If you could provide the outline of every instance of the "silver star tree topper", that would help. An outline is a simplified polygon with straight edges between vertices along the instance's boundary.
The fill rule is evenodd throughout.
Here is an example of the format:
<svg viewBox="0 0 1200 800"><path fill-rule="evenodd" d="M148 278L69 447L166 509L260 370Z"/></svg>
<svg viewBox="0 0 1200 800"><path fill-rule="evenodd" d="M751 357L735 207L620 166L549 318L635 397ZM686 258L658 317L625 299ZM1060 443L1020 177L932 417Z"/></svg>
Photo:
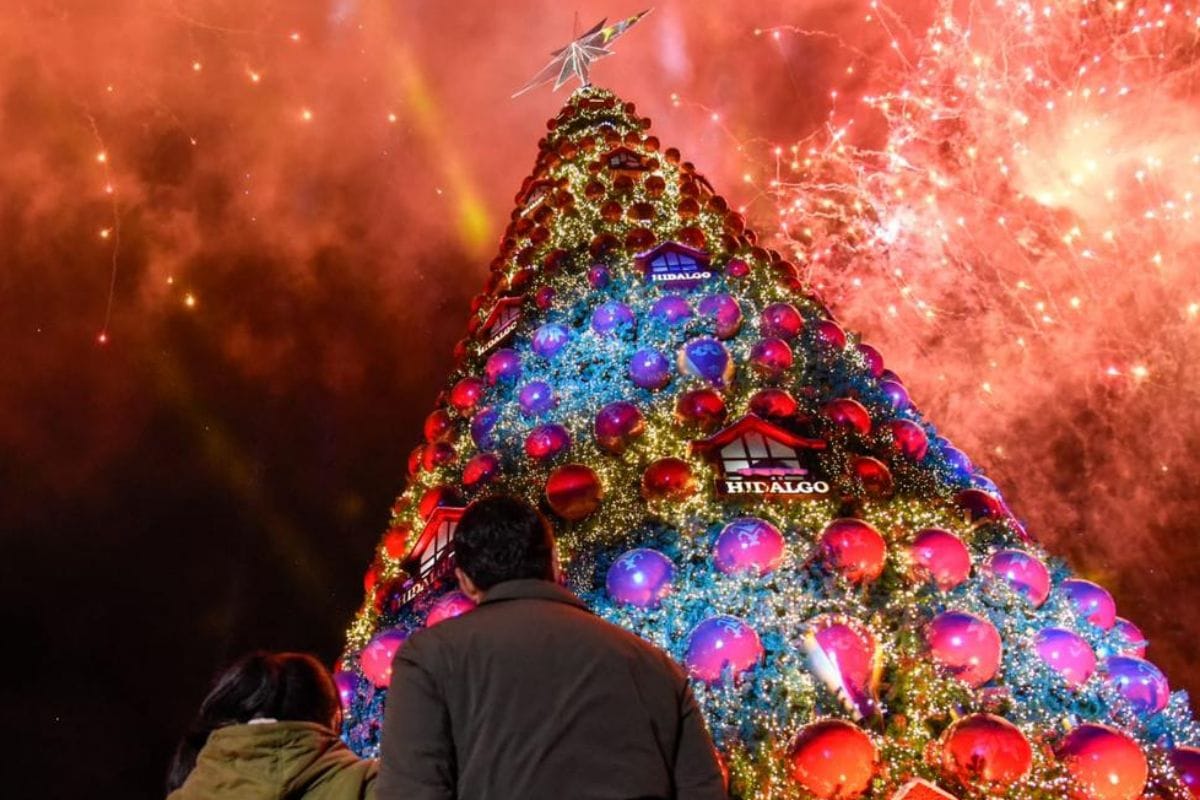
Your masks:
<svg viewBox="0 0 1200 800"><path fill-rule="evenodd" d="M590 85L589 68L592 61L613 54L608 45L648 14L651 8L605 27L606 18L564 47L553 52L551 61L533 78L513 95L514 98L553 79L555 83L554 90L558 89L573 77L577 77L583 86Z"/></svg>

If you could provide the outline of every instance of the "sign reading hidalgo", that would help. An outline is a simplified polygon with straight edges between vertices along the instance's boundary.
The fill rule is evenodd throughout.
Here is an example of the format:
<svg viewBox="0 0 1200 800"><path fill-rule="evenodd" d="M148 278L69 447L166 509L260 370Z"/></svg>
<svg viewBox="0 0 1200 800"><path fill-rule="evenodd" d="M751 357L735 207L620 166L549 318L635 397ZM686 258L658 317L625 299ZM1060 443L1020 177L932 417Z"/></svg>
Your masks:
<svg viewBox="0 0 1200 800"><path fill-rule="evenodd" d="M750 413L711 437L692 443L693 450L713 462L717 469L716 487L718 494L724 497L750 496L789 499L819 499L830 495L831 485L820 475L815 455L828 445L822 440L799 437Z"/></svg>
<svg viewBox="0 0 1200 800"><path fill-rule="evenodd" d="M460 507L440 506L429 515L421 535L404 560L403 567L413 578L404 585L398 602L400 606L406 605L422 595L441 580L450 574L453 568L453 552L452 543L457 524L465 509Z"/></svg>
<svg viewBox="0 0 1200 800"><path fill-rule="evenodd" d="M714 275L708 254L675 242L667 242L651 250L636 256L634 260L647 279L652 283L670 289L690 289L708 281Z"/></svg>
<svg viewBox="0 0 1200 800"><path fill-rule="evenodd" d="M498 300L478 332L477 337L480 341L477 349L480 354L486 353L493 349L507 338L516 328L521 318L521 307L523 300L519 297L503 297Z"/></svg>

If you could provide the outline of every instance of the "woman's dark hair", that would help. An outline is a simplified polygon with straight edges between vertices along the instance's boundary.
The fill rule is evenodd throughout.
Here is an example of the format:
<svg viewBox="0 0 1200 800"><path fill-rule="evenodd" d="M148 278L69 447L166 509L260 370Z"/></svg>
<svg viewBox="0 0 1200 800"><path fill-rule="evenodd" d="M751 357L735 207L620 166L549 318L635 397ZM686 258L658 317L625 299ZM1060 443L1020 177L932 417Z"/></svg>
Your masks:
<svg viewBox="0 0 1200 800"><path fill-rule="evenodd" d="M300 653L254 652L241 658L218 675L187 732L179 744L168 772L167 789L168 794L181 786L195 766L198 755L213 731L226 725L246 723L255 718L270 718L282 721L307 721L329 726L340 709L337 689L327 669L313 656Z"/></svg>
<svg viewBox="0 0 1200 800"><path fill-rule="evenodd" d="M537 509L522 500L505 496L497 496L473 502L462 515L454 536L455 563L483 591L499 583L510 580L531 578L553 580L553 538L549 525Z"/></svg>

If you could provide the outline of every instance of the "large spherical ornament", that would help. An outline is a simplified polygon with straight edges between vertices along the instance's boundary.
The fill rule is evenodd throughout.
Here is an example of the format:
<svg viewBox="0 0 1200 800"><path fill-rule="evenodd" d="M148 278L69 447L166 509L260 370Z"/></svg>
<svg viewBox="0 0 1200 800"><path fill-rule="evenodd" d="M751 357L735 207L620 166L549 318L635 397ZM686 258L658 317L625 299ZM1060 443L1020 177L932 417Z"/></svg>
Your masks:
<svg viewBox="0 0 1200 800"><path fill-rule="evenodd" d="M611 334L624 327L633 325L635 318L631 309L626 305L618 301L607 301L596 308L592 314L591 326L594 331L603 335Z"/></svg>
<svg viewBox="0 0 1200 800"><path fill-rule="evenodd" d="M898 382L892 381L880 381L879 388L882 392L893 409L898 412L907 409L911 404L911 400L906 388Z"/></svg>
<svg viewBox="0 0 1200 800"><path fill-rule="evenodd" d="M1000 717L989 714L972 714L957 721L948 730L941 744L943 771L964 785L987 784L1006 786L1024 777L1032 766L1032 748L1027 738L1015 725Z"/></svg>
<svg viewBox="0 0 1200 800"><path fill-rule="evenodd" d="M710 684L718 683L723 679L727 669L733 678L756 666L763 654L763 648L757 632L741 619L731 616L715 616L702 621L691 632L684 660L685 666L692 677Z"/></svg>
<svg viewBox="0 0 1200 800"><path fill-rule="evenodd" d="M678 397L676 404L676 416L682 422L695 424L706 430L720 425L726 419L726 408L725 403L721 395L711 389L697 389L686 392Z"/></svg>
<svg viewBox="0 0 1200 800"><path fill-rule="evenodd" d="M424 445L417 445L410 453L406 461L407 472L410 477L415 475L422 469L424 458Z"/></svg>
<svg viewBox="0 0 1200 800"><path fill-rule="evenodd" d="M1127 619L1117 616L1113 630L1117 653L1121 655L1141 658L1145 655L1148 644L1147 639L1139 627Z"/></svg>
<svg viewBox="0 0 1200 800"><path fill-rule="evenodd" d="M1089 723L1078 726L1069 733L1058 749L1058 756L1076 782L1080 800L1134 800L1142 795L1148 776L1148 763L1140 747L1125 734L1107 726Z"/></svg>
<svg viewBox="0 0 1200 800"><path fill-rule="evenodd" d="M765 380L779 380L794 363L794 357L791 347L784 340L777 338L766 338L759 341L752 347L750 355L750 363L752 368L759 377Z"/></svg>
<svg viewBox="0 0 1200 800"><path fill-rule="evenodd" d="M802 315L792 304L781 302L768 305L761 313L759 329L762 336L790 341L796 338L803 328L804 322Z"/></svg>
<svg viewBox="0 0 1200 800"><path fill-rule="evenodd" d="M387 556L395 560L402 560L408 552L408 540L411 532L410 528L403 526L396 526L388 529L382 540L383 549Z"/></svg>
<svg viewBox="0 0 1200 800"><path fill-rule="evenodd" d="M438 442L424 446L422 454L422 465L425 470L432 471L450 463L456 458L456 452L453 446L447 442Z"/></svg>
<svg viewBox="0 0 1200 800"><path fill-rule="evenodd" d="M928 452L928 437L924 429L916 423L909 420L891 420L886 424L893 437L893 447L899 454L913 461L921 461Z"/></svg>
<svg viewBox="0 0 1200 800"><path fill-rule="evenodd" d="M973 477L974 466L967 455L944 439L938 437L938 442L942 457L950 467L962 475ZM1000 506L998 513L1003 513L1003 504L999 502L997 493L993 490L984 489L984 494L990 495ZM985 512L991 510L991 504L977 497L974 502L981 504L980 509Z"/></svg>
<svg viewBox="0 0 1200 800"><path fill-rule="evenodd" d="M581 464L569 464L557 468L551 472L547 480L545 493L548 505L560 517L569 521L577 521L585 518L598 509L603 496L602 488L599 478L591 468Z"/></svg>
<svg viewBox="0 0 1200 800"><path fill-rule="evenodd" d="M566 428L558 424L551 423L537 426L530 432L525 441L525 452L531 458L541 461L549 460L561 454L570 446L571 438Z"/></svg>
<svg viewBox="0 0 1200 800"><path fill-rule="evenodd" d="M1189 796L1195 800L1200 800L1200 748L1192 747L1178 747L1173 749L1170 758L1172 764L1180 780L1188 790Z"/></svg>
<svg viewBox="0 0 1200 800"><path fill-rule="evenodd" d="M357 674L349 670L339 669L333 673L333 680L338 693L340 703L343 711L348 711L355 701L361 681Z"/></svg>
<svg viewBox="0 0 1200 800"><path fill-rule="evenodd" d="M607 268L603 265L594 265L587 271L587 277L589 285L594 289L601 289L608 285L610 281L610 274Z"/></svg>
<svg viewBox="0 0 1200 800"><path fill-rule="evenodd" d="M534 297L535 304L539 310L545 311L550 309L556 296L556 290L550 286L544 286L538 289Z"/></svg>
<svg viewBox="0 0 1200 800"><path fill-rule="evenodd" d="M444 595L434 602L426 617L425 623L426 627L432 627L445 620L465 614L475 608L476 603L460 591L455 590Z"/></svg>
<svg viewBox="0 0 1200 800"><path fill-rule="evenodd" d="M785 390L776 388L768 388L757 391L749 400L748 409L751 413L769 420L784 420L791 417L796 413L798 405L793 396Z"/></svg>
<svg viewBox="0 0 1200 800"><path fill-rule="evenodd" d="M679 350L677 364L679 371L685 375L698 377L717 387L724 387L732 380L734 373L734 363L725 345L715 338L704 336L692 340Z"/></svg>
<svg viewBox="0 0 1200 800"><path fill-rule="evenodd" d="M675 565L667 556L653 549L640 548L628 551L614 561L607 572L606 587L608 595L616 602L641 608L655 607L671 591Z"/></svg>
<svg viewBox="0 0 1200 800"><path fill-rule="evenodd" d="M866 364L868 373L871 377L877 379L881 377L884 371L884 360L882 354L874 347L865 343L859 343L855 348L863 358Z"/></svg>
<svg viewBox="0 0 1200 800"><path fill-rule="evenodd" d="M1040 630L1035 637L1034 646L1039 658L1060 676L1071 688L1077 688L1083 685L1094 672L1097 661L1094 653L1088 642L1074 632L1063 628L1050 627Z"/></svg>
<svg viewBox="0 0 1200 800"><path fill-rule="evenodd" d="M741 308L737 301L729 294L716 294L705 297L699 305L699 313L707 319L711 320L715 336L720 339L728 339L736 335L741 326L743 319Z"/></svg>
<svg viewBox="0 0 1200 800"><path fill-rule="evenodd" d="M987 568L993 579L1003 581L1013 590L1024 597L1034 607L1040 607L1049 596L1051 585L1050 573L1040 560L1024 551L1008 549L995 552L987 561Z"/></svg>
<svg viewBox="0 0 1200 800"><path fill-rule="evenodd" d="M558 404L553 391L549 384L543 381L533 381L521 387L518 397L519 406L523 414L527 416L537 416L543 414L552 409Z"/></svg>
<svg viewBox="0 0 1200 800"><path fill-rule="evenodd" d="M491 482L499 472L500 466L500 459L492 453L479 453L474 456L464 465L462 477L464 486L473 489Z"/></svg>
<svg viewBox="0 0 1200 800"><path fill-rule="evenodd" d="M819 546L821 557L826 565L853 583L867 583L875 580L882 574L886 561L886 543L881 534L870 524L862 520L850 518L836 519L828 524L821 535Z"/></svg>
<svg viewBox="0 0 1200 800"><path fill-rule="evenodd" d="M821 800L852 800L863 795L868 789L877 767L878 753L872 741L861 729L846 721L831 719L813 723L802 729L790 745L788 755L790 776L802 788Z"/></svg>
<svg viewBox="0 0 1200 800"><path fill-rule="evenodd" d="M457 382L450 392L450 402L460 413L468 413L475 409L482 398L486 385L481 379L473 377L466 377Z"/></svg>
<svg viewBox="0 0 1200 800"><path fill-rule="evenodd" d="M461 502L461 495L452 487L443 485L430 488L422 494L418 507L419 515L424 519L429 517L436 508L444 506L458 506Z"/></svg>
<svg viewBox="0 0 1200 800"><path fill-rule="evenodd" d="M1165 708L1170 698L1170 691L1167 679L1158 667L1150 662L1140 658L1125 656L1112 656L1105 660L1104 667L1105 681L1116 688L1120 693L1139 713L1148 714L1157 713Z"/></svg>
<svg viewBox="0 0 1200 800"><path fill-rule="evenodd" d="M882 672L882 654L875 637L867 627L857 620L828 615L816 618L807 625L801 641L801 647L806 654L809 668L839 699L845 708L860 719L872 716L878 709L878 689Z"/></svg>
<svg viewBox="0 0 1200 800"><path fill-rule="evenodd" d="M846 347L846 335L841 326L831 320L824 319L816 322L813 327L818 341L823 345L833 350L840 351Z"/></svg>
<svg viewBox="0 0 1200 800"><path fill-rule="evenodd" d="M650 315L654 319L672 326L682 324L693 316L692 308L685 298L678 295L668 295L655 302L651 308Z"/></svg>
<svg viewBox="0 0 1200 800"><path fill-rule="evenodd" d="M436 409L427 416L424 422L423 431L427 442L447 442L452 440L454 436L454 428L453 421L448 413L443 409Z"/></svg>
<svg viewBox="0 0 1200 800"><path fill-rule="evenodd" d="M926 641L935 660L948 672L973 687L979 687L993 678L998 671L1002 656L1001 638L995 627L987 620L969 613L960 611L947 611L934 618L926 629Z"/></svg>
<svg viewBox="0 0 1200 800"><path fill-rule="evenodd" d="M753 517L743 517L734 520L724 527L717 539L713 555L716 568L725 574L746 573L762 576L776 569L782 561L786 549L784 538L778 529L767 521Z"/></svg>
<svg viewBox="0 0 1200 800"><path fill-rule="evenodd" d="M949 591L968 579L971 568L971 558L967 546L954 534L943 529L931 528L920 531L909 546L909 555L915 577L922 582L931 581L942 591Z"/></svg>
<svg viewBox="0 0 1200 800"><path fill-rule="evenodd" d="M484 407L472 418L470 429L472 439L478 448L485 450L491 449L495 444L495 438L492 432L499 417L499 411L492 407Z"/></svg>
<svg viewBox="0 0 1200 800"><path fill-rule="evenodd" d="M679 501L684 500L694 494L698 487L698 483L689 463L679 458L668 457L660 459L650 464L643 473L641 484L641 493L645 500L664 500Z"/></svg>
<svg viewBox="0 0 1200 800"><path fill-rule="evenodd" d="M630 362L629 375L635 384L644 389L656 390L664 388L670 380L670 364L663 355L652 349L644 349L635 352Z"/></svg>
<svg viewBox="0 0 1200 800"><path fill-rule="evenodd" d="M1008 515L1002 500L995 496L978 488L969 488L956 493L954 500L955 504L965 512L973 522L985 519L997 519Z"/></svg>
<svg viewBox="0 0 1200 800"><path fill-rule="evenodd" d="M839 398L826 403L822 410L822 414L837 426L864 436L870 433L872 424L869 412L861 403L852 398Z"/></svg>
<svg viewBox="0 0 1200 800"><path fill-rule="evenodd" d="M870 456L857 456L852 459L850 464L851 472L856 481L860 484L867 495L874 497L888 497L894 492L894 484L891 472L887 465L878 459Z"/></svg>
<svg viewBox="0 0 1200 800"><path fill-rule="evenodd" d="M485 371L489 385L515 382L521 374L521 362L519 354L513 349L503 348L494 352L488 359L485 365Z"/></svg>
<svg viewBox="0 0 1200 800"><path fill-rule="evenodd" d="M570 330L564 325L557 323L548 323L539 327L533 335L531 346L535 354L546 359L551 359L557 355L568 342L570 338Z"/></svg>
<svg viewBox="0 0 1200 800"><path fill-rule="evenodd" d="M1092 582L1080 579L1072 579L1062 582L1057 589L1067 597L1075 612L1097 627L1108 630L1115 626L1116 614L1115 602L1107 590Z"/></svg>
<svg viewBox="0 0 1200 800"><path fill-rule="evenodd" d="M645 426L643 416L634 404L622 400L605 405L597 414L594 423L594 433L597 446L609 453L622 454L632 440L642 435Z"/></svg>
<svg viewBox="0 0 1200 800"><path fill-rule="evenodd" d="M392 674L392 665L395 655L408 637L408 632L400 628L393 628L382 631L374 636L360 654L359 666L362 672L375 687L385 688L389 685Z"/></svg>

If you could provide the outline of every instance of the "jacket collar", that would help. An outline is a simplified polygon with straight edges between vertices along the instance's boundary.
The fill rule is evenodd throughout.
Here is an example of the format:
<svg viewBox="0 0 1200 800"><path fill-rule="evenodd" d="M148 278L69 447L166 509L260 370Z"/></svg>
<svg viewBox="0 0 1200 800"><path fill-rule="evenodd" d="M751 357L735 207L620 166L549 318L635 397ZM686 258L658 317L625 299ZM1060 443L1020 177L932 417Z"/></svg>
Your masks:
<svg viewBox="0 0 1200 800"><path fill-rule="evenodd" d="M561 603L587 610L587 606L571 591L551 581L539 579L519 579L499 583L487 591L480 605L509 600L522 599L538 599Z"/></svg>

